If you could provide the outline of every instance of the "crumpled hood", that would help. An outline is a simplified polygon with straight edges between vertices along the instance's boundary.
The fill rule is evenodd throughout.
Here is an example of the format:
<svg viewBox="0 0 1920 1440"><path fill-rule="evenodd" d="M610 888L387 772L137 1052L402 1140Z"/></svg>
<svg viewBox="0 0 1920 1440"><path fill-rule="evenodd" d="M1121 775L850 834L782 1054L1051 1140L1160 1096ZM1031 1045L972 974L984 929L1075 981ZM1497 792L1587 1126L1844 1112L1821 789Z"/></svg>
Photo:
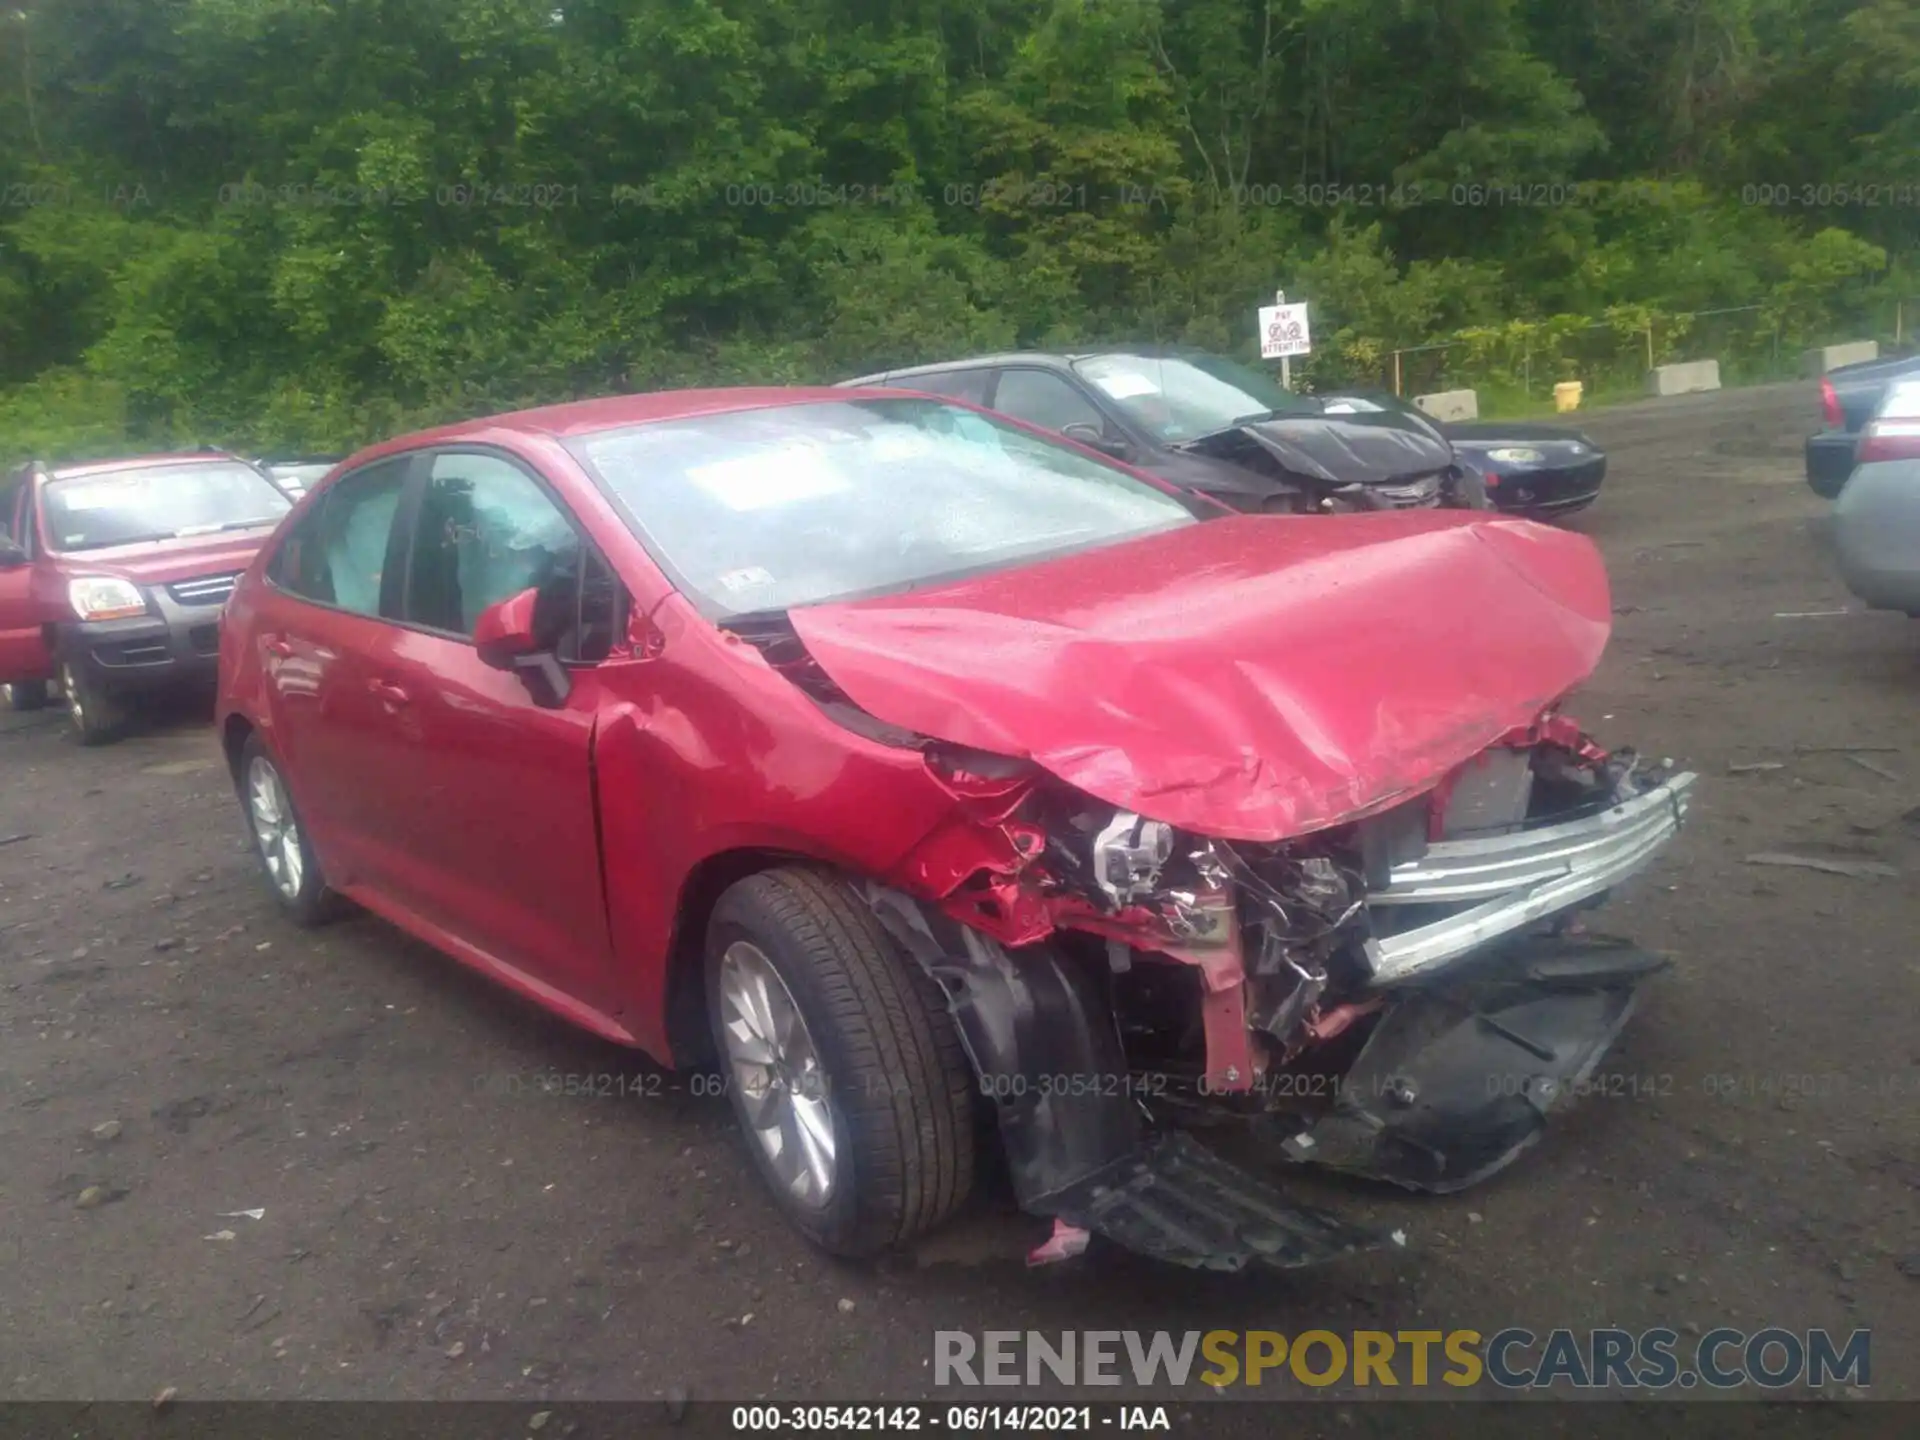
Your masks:
<svg viewBox="0 0 1920 1440"><path fill-rule="evenodd" d="M1085 793L1191 831L1231 839L1274 841L1359 817L1420 792L1589 676L1610 630L1610 590L1598 552L1586 537L1518 520L1435 510L1329 517L1234 516L918 592L796 609L789 620L820 666L860 707L890 724L971 748L1030 759Z"/></svg>
<svg viewBox="0 0 1920 1440"><path fill-rule="evenodd" d="M1286 416L1248 424L1188 444L1189 451L1245 463L1249 443L1296 475L1330 484L1402 483L1443 470L1453 461L1451 447L1436 431L1411 418L1394 413Z"/></svg>

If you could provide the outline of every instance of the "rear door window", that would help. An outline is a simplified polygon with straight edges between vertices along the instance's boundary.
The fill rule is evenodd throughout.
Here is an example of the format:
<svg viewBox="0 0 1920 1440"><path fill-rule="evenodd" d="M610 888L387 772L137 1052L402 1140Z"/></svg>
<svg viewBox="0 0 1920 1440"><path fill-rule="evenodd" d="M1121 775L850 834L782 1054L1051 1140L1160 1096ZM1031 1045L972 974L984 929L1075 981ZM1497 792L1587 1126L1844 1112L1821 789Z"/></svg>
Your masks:
<svg viewBox="0 0 1920 1440"><path fill-rule="evenodd" d="M29 487L27 475L23 473L0 479L0 536L12 541L21 550L31 552L28 537L31 527L27 522Z"/></svg>
<svg viewBox="0 0 1920 1440"><path fill-rule="evenodd" d="M389 556L396 517L412 457L402 456L382 461L342 477L316 503L285 538L268 569L268 578L279 588L302 599L367 616L391 615L392 605L382 606L383 595L389 588Z"/></svg>

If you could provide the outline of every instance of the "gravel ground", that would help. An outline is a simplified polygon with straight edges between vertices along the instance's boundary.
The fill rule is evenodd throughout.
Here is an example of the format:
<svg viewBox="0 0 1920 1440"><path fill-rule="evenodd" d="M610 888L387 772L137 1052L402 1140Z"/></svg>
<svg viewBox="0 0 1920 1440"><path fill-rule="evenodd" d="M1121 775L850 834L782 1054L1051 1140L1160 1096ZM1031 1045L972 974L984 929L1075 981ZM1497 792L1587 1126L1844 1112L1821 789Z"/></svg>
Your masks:
<svg viewBox="0 0 1920 1440"><path fill-rule="evenodd" d="M1352 1215L1406 1225L1410 1251L1287 1276L1200 1276L1108 1254L1032 1273L1019 1258L1036 1225L992 1198L908 1257L864 1268L824 1260L786 1231L752 1175L725 1104L544 1017L370 918L304 934L278 920L255 870L205 716L188 711L107 750L81 751L54 716L0 714L0 1392L36 1399L327 1397L412 1399L909 1398L927 1394L935 1329L1586 1327L1874 1327L1873 1396L1916 1398L1920 1347L1919 898L1909 878L1756 867L1744 857L1771 850L1920 869L1920 789L1920 635L1899 616L1815 614L1849 607L1825 553L1820 503L1800 481L1799 439L1818 419L1810 387L1793 385L1627 407L1584 418L1614 462L1602 502L1578 522L1607 552L1618 611L1613 649L1575 711L1600 735L1702 771L1696 818L1663 863L1624 890L1595 923L1673 955L1605 1069L1637 1082L1565 1113L1544 1144L1484 1188L1442 1201L1293 1176L1296 1194ZM547 1074L619 1077L596 1096L540 1093Z"/></svg>

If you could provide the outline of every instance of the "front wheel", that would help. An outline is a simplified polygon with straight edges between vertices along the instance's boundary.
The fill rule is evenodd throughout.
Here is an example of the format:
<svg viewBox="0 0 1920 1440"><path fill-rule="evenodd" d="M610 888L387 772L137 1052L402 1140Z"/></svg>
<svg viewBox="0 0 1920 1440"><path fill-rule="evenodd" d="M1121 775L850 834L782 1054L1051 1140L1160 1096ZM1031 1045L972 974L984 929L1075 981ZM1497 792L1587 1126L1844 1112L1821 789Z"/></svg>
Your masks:
<svg viewBox="0 0 1920 1440"><path fill-rule="evenodd" d="M124 733L128 717L124 703L87 677L69 662L61 662L60 683L75 734L82 745L95 746L112 743Z"/></svg>
<svg viewBox="0 0 1920 1440"><path fill-rule="evenodd" d="M849 1257L872 1255L933 1229L964 1203L974 1183L973 1075L941 991L912 960L900 954L873 916L843 882L824 872L794 867L762 872L734 885L718 901L707 935L706 972L709 1012L729 1094L756 1164L791 1225L828 1252Z"/></svg>
<svg viewBox="0 0 1920 1440"><path fill-rule="evenodd" d="M50 703L50 693L48 683L43 680L33 680L0 685L0 701L6 709L21 713L42 710Z"/></svg>
<svg viewBox="0 0 1920 1440"><path fill-rule="evenodd" d="M1463 464L1458 467L1457 476L1451 479L1445 488L1444 505L1449 508L1483 511L1489 511L1494 508L1482 473L1471 466Z"/></svg>

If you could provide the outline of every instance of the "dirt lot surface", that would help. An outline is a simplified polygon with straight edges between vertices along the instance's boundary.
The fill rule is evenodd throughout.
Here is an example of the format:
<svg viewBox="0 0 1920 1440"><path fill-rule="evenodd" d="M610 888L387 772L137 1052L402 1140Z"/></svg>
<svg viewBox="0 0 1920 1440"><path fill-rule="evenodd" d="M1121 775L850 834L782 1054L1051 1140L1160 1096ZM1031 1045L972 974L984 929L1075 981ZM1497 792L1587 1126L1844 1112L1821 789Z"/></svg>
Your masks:
<svg viewBox="0 0 1920 1440"><path fill-rule="evenodd" d="M1920 1399L1920 889L1920 705L1920 631L1903 619L1849 609L1824 550L1821 503L1802 484L1799 440L1818 420L1810 386L1661 401L1585 417L1614 463L1601 504L1579 523L1607 553L1618 612L1611 654L1575 710L1599 735L1701 771L1695 819L1663 863L1624 890L1594 924L1673 955L1604 1070L1629 1082L1562 1115L1546 1142L1480 1190L1440 1201L1289 1175L1295 1193L1342 1212L1405 1225L1410 1249L1295 1275L1201 1276L1105 1253L1037 1272L1022 1267L1037 1224L990 1201L911 1255L871 1268L825 1261L785 1229L755 1180L725 1104L541 1015L367 917L303 934L276 917L205 718L188 712L104 751L80 750L55 714L0 716L0 1393L43 1399L183 1397L855 1399L928 1394L934 1330L1622 1327L1874 1327L1872 1395ZM1760 851L1881 861L1900 872L1857 877L1745 863ZM597 1094L542 1093L545 1076L620 1077Z"/></svg>

